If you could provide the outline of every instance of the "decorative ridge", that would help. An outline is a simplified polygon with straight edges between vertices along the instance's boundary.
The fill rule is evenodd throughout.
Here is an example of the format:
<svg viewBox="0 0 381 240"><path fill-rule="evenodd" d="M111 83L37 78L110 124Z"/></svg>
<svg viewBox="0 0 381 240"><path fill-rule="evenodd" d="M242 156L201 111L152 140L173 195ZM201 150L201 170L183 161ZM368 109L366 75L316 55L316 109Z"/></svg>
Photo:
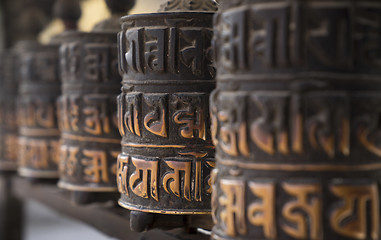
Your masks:
<svg viewBox="0 0 381 240"><path fill-rule="evenodd" d="M214 12L218 10L217 3L213 0L169 0L169 1L161 5L159 12L210 12Z"/></svg>

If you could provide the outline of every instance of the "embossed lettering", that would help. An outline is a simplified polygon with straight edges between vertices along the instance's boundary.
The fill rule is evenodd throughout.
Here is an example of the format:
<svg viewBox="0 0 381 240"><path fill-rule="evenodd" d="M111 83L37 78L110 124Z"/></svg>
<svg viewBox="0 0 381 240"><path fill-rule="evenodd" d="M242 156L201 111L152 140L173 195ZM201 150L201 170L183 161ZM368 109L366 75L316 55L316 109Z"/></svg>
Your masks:
<svg viewBox="0 0 381 240"><path fill-rule="evenodd" d="M107 134L110 133L110 122L107 104L108 100L109 99L101 96L84 96L84 102L86 106L83 108L83 112L85 115L85 122L84 131L91 134L96 135L100 135L103 133Z"/></svg>
<svg viewBox="0 0 381 240"><path fill-rule="evenodd" d="M148 68L148 70L155 72L164 72L165 68L165 38L166 28L156 28L154 29L146 29L145 34L146 34L145 53L145 61Z"/></svg>
<svg viewBox="0 0 381 240"><path fill-rule="evenodd" d="M263 227L263 231L265 238L270 239L276 239L277 233L276 233L275 210L275 185L271 183L263 183L249 182L248 185L253 194L259 198L260 202L256 201L248 206L248 218L249 222L255 226L259 226Z"/></svg>
<svg viewBox="0 0 381 240"><path fill-rule="evenodd" d="M277 93L272 93L272 97L268 96L252 95L252 99L260 110L261 112L261 117L255 120L251 125L251 135L252 139L260 149L264 151L269 154L273 155L277 149L280 153L285 154L289 154L289 141L287 111L289 109L288 100L288 94Z"/></svg>
<svg viewBox="0 0 381 240"><path fill-rule="evenodd" d="M182 63L192 70L193 74L197 76L202 76L205 66L205 53L204 38L205 34L198 29L182 29L181 32L182 40L187 43L185 47L180 50ZM187 45L192 44L189 46Z"/></svg>
<svg viewBox="0 0 381 240"><path fill-rule="evenodd" d="M121 95L120 99L121 101L119 104L119 112L121 119L119 119L120 122L125 124L124 125L119 127L121 134L123 137L125 134L125 129L131 133L138 136L141 136L140 126L141 112L141 94L140 94L131 93L126 95L124 100L123 96L125 95ZM124 110L124 101L126 101L126 105ZM123 112L125 109L125 113Z"/></svg>
<svg viewBox="0 0 381 240"><path fill-rule="evenodd" d="M220 187L224 194L224 195L219 197L219 203L223 210L221 210L220 216L225 232L228 236L233 237L237 236L237 233L244 236L247 232L247 228L245 214L245 183L242 181L236 180L220 179Z"/></svg>
<svg viewBox="0 0 381 240"><path fill-rule="evenodd" d="M158 159L155 158L146 160L147 159L142 159L135 157L131 157L131 161L136 168L135 172L130 176L129 183L130 187L135 194L140 197L145 198L149 198L148 189L150 186L150 196L157 201L159 200L158 193Z"/></svg>
<svg viewBox="0 0 381 240"><path fill-rule="evenodd" d="M225 96L225 104L218 113L218 118L220 126L219 133L220 139L219 143L222 150L226 153L232 156L238 156L241 154L245 156L249 156L250 155L247 137L247 126L245 120L246 115L244 110L246 107L245 96L240 96L236 98L232 96Z"/></svg>
<svg viewBox="0 0 381 240"><path fill-rule="evenodd" d="M182 190L184 198L191 202L191 173L192 161L191 159L187 161L176 159L171 160L165 160L166 164L172 169L175 171L174 172L170 172L165 175L163 179L163 185L166 192L170 193L169 189L170 189L172 193L176 195L177 197L181 197L180 190ZM185 176L181 177L181 172L183 172ZM183 181L180 180L183 179ZM168 187L169 184L169 188Z"/></svg>
<svg viewBox="0 0 381 240"><path fill-rule="evenodd" d="M180 130L180 135L185 138L198 138L206 140L205 112L202 106L205 101L202 101L202 96L192 95L187 95L188 100L184 100L184 97L180 96L175 96L175 99L173 103L176 106L175 109L178 109L173 116L175 123L181 125Z"/></svg>
<svg viewBox="0 0 381 240"><path fill-rule="evenodd" d="M84 170L85 176L84 178L89 182L98 183L102 182L107 183L110 181L109 176L107 162L107 156L105 152L101 151L87 150L83 150L83 152L84 158L81 159L81 163L85 166Z"/></svg>
<svg viewBox="0 0 381 240"><path fill-rule="evenodd" d="M299 184L283 183L282 186L285 191L289 194L295 198L295 200L287 203L282 210L282 214L284 218L292 223L292 225L287 224L283 224L282 227L285 232L291 236L298 239L321 239L322 228L321 223L322 203L320 198L321 190L320 185L316 184ZM303 214L297 211L299 210L306 214Z"/></svg>
<svg viewBox="0 0 381 240"><path fill-rule="evenodd" d="M125 52L125 57L128 65L130 69L136 72L144 73L144 60L142 56L143 48L143 47L140 40L143 39L144 29L142 28L138 28L140 29L131 29L126 32L127 46L128 49L126 53Z"/></svg>
<svg viewBox="0 0 381 240"><path fill-rule="evenodd" d="M163 137L167 137L167 103L167 98L166 94L158 95L149 94L144 96L145 103L153 110L147 114L144 118L144 125L147 130L152 133L159 136Z"/></svg>
<svg viewBox="0 0 381 240"><path fill-rule="evenodd" d="M239 12L232 11L223 15L222 20L220 32L221 36L220 37L222 42L221 51L221 62L226 69L233 71L239 70L243 70L247 68L247 57L245 44L247 37L246 12L237 11Z"/></svg>
<svg viewBox="0 0 381 240"><path fill-rule="evenodd" d="M332 211L330 218L330 223L333 230L343 236L361 240L366 239L370 239L375 240L379 239L380 224L379 213L379 200L377 184L362 184L356 185L336 184L330 186L330 189L333 194L341 199L339 206ZM370 234L367 233L369 228ZM368 215L371 217L368 219Z"/></svg>
<svg viewBox="0 0 381 240"><path fill-rule="evenodd" d="M125 194L128 196L129 196L128 189L128 178L127 173L128 175L128 170L129 156L123 154L119 154L117 162L117 171L116 176L117 174L117 179L118 191L123 194Z"/></svg>

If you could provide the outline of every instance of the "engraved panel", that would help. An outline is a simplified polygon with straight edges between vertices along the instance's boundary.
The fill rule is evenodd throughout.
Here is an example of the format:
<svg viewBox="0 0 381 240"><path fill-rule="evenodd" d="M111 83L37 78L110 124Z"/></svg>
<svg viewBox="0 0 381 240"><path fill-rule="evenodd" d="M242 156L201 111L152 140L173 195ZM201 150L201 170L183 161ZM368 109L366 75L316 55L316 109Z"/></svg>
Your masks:
<svg viewBox="0 0 381 240"><path fill-rule="evenodd" d="M340 235L354 239L378 239L380 232L379 205L378 185L374 183L372 184L360 184L356 186L348 184L334 184L330 186L330 190L336 197L340 199L339 202L332 211L330 217L330 225L334 231Z"/></svg>

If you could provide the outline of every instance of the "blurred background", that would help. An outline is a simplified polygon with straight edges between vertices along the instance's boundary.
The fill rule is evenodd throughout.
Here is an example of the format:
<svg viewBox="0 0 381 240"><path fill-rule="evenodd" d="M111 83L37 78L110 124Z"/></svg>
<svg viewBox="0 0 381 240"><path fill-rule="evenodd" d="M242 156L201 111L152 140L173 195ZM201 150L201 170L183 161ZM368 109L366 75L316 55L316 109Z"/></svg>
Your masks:
<svg viewBox="0 0 381 240"><path fill-rule="evenodd" d="M30 29L29 23L36 22L35 17L42 18L38 20L43 29L36 29L39 33L38 39L44 43L48 42L51 37L63 31L63 24L58 19L54 19L52 15L52 8L54 0L25 0L30 2L29 6L24 0L0 0L0 49L6 47L10 47L11 43L14 42L18 31L29 31ZM95 24L110 16L110 13L107 8L104 0L80 0L81 2L82 15L79 24L79 29L83 31L90 31ZM130 14L156 12L162 3L167 2L164 0L136 0L135 7L130 12ZM36 2L35 6L46 6L46 9L33 9L34 6L32 2ZM33 18L33 21L29 21Z"/></svg>
<svg viewBox="0 0 381 240"><path fill-rule="evenodd" d="M83 0L81 6L82 12L82 16L79 22L79 29L85 31L90 31L94 25L104 19L109 17L110 14L106 7L104 0ZM130 12L130 14L156 12L161 4L165 2L165 0L137 0L134 8ZM49 40L51 36L63 31L63 27L62 23L56 19L52 21L40 35L40 41L45 42Z"/></svg>
<svg viewBox="0 0 381 240"><path fill-rule="evenodd" d="M11 48L16 41L30 37L34 38L37 33L39 41L44 43L48 42L51 37L61 32L64 28L61 21L53 17L52 11L54 0L0 0L0 50L6 48ZM78 221L64 217L40 204L32 201L25 202L26 209L24 239L27 240L65 240L69 239L74 240L80 239L105 240L112 239ZM81 0L82 15L79 24L79 29L83 31L90 31L96 23L109 17L110 13L106 7L104 0ZM135 6L129 14L156 12L161 4L166 0L137 0Z"/></svg>

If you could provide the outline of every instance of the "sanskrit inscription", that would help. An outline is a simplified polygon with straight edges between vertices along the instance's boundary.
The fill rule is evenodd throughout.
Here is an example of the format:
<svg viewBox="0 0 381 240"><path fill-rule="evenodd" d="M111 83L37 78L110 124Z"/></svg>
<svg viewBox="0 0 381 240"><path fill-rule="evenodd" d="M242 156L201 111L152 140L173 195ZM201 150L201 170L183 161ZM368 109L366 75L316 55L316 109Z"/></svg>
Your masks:
<svg viewBox="0 0 381 240"><path fill-rule="evenodd" d="M380 23L378 17L381 12L381 5L373 1L363 1L357 5L353 5L351 1L314 1L310 3L298 1L272 1L255 3L243 8L234 8L221 14L218 18L215 36L216 42L216 61L222 63L217 71L221 73L232 72L265 72L269 70L304 70L309 69L347 72L362 67L376 72L380 65L381 55L377 43L381 40Z"/></svg>
<svg viewBox="0 0 381 240"><path fill-rule="evenodd" d="M295 155L302 156L310 151L319 152L330 158L337 156L351 156L351 148L360 148L376 156L381 156L381 148L377 142L376 137L379 133L377 122L380 114L377 105L381 103L381 99L378 95L362 93L349 93L341 91L322 92L318 91L305 94L292 93L285 91L271 91L267 92L242 92L235 94L228 92L222 92L213 98L213 107L211 111L212 133L215 144L220 148L222 152L232 157L251 156L257 152L261 152L271 156L280 154L284 156ZM249 106L253 113L249 115L245 111ZM355 105L351 99L356 99ZM355 116L351 120L351 114Z"/></svg>
<svg viewBox="0 0 381 240"><path fill-rule="evenodd" d="M351 180L354 184L345 183L339 184L333 182L328 184L329 192L322 196L323 185L308 180L295 182L272 182L261 180L252 180L246 181L223 178L216 182L220 190L217 196L219 207L216 213L217 227L222 230L226 236L233 237L243 236L255 239L275 239L280 236L292 239L323 239L323 218L329 219L329 231L334 232L335 236L341 239L370 239L375 240L379 238L380 231L379 206L379 196L377 184L373 183L365 183L361 180L358 184ZM276 200L278 192L284 192L286 197ZM323 209L324 200L328 207Z"/></svg>

